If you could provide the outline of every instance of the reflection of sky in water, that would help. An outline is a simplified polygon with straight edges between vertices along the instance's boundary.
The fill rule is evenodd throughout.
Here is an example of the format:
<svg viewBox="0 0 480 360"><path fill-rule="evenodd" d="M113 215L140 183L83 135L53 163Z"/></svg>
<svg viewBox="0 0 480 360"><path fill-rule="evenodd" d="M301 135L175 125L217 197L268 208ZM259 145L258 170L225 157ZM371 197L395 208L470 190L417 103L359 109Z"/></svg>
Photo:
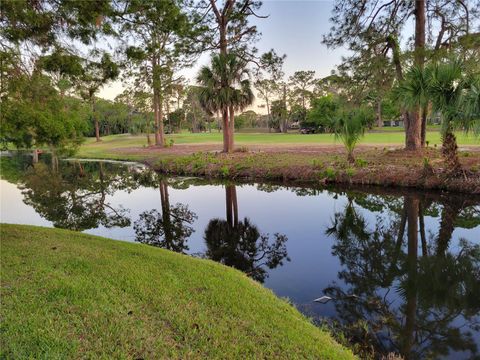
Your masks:
<svg viewBox="0 0 480 360"><path fill-rule="evenodd" d="M290 190L283 188L273 192L258 191L254 185L240 185L237 189L239 220L248 217L259 229L261 233L282 233L288 236L287 249L292 262L284 262L283 266L270 271L265 286L275 289L277 295L288 297L300 304L307 303L322 295L322 289L337 278L339 263L338 259L331 255L333 241L324 231L330 226L335 212L342 211L346 203L346 196L340 196L336 199L326 191L314 196L298 196ZM203 235L209 221L214 218L225 219L225 191L223 186L191 186L180 190L169 187L170 204L182 203L189 205L189 209L197 214L198 218L193 225L195 230L188 242L191 253L205 252ZM129 211L128 215L132 220L132 226L125 228L108 228L101 227L84 231L90 234L98 235L120 240L134 241L135 237L133 223L143 211L154 209L161 211L159 190L152 188L140 188L129 193L125 191L118 191L107 197L107 202L116 208L122 206ZM51 222L41 218L33 208L24 204L21 192L16 186L1 179L1 221L8 223L20 223L47 226L51 226ZM460 236L480 243L479 228L471 229L455 229L451 250L457 247ZM371 228L375 226L377 216L388 218L388 214L371 212L357 206ZM425 217L426 232L438 233L439 218ZM318 305L329 309L329 305Z"/></svg>
<svg viewBox="0 0 480 360"><path fill-rule="evenodd" d="M0 221L4 223L16 223L33 225L44 226L52 226L51 222L42 218L31 206L24 204L23 199L24 197L16 185L10 183L0 178Z"/></svg>
<svg viewBox="0 0 480 360"><path fill-rule="evenodd" d="M338 279L338 273L341 269L339 259L331 254L334 239L326 235L325 231L332 223L335 212L343 211L347 202L346 196L339 196L335 199L333 195L325 191L313 196L298 196L291 190L283 188L273 192L264 192L251 185L238 185L236 189L238 202L239 220L248 217L258 228L261 233L280 233L288 236L287 249L291 261L272 270L268 270L269 274L264 285L274 290L277 295L289 298L305 312L325 316L335 316L334 301L322 305L311 301L323 295L323 289L335 282L342 286L342 281ZM169 187L170 206L179 203L188 204L190 210L197 214L198 218L193 225L195 231L188 241L189 253L202 253L206 250L203 238L205 229L212 218L225 219L225 186L190 186L189 188L180 190ZM161 212L160 189L142 187L129 193L125 191L118 191L107 197L107 202L115 208L122 206L129 211L128 216L133 220L130 227L108 229L101 227L84 232L121 240L134 241L135 237L133 223L138 219L141 212L156 209ZM24 204L21 192L16 186L1 179L0 183L1 199L1 222L51 226L50 222L43 219L31 207ZM480 226L473 229L455 229L449 250L455 253L458 249L458 242L461 237L480 244ZM388 225L391 215L387 209L384 213L368 211L356 205L357 210L365 219L370 230L374 228L378 217L384 219ZM425 216L427 239L431 233L437 236L440 218ZM400 305L393 286L387 298L393 302L395 308ZM407 244L406 239L402 245L405 252ZM419 257L421 252L419 239Z"/></svg>

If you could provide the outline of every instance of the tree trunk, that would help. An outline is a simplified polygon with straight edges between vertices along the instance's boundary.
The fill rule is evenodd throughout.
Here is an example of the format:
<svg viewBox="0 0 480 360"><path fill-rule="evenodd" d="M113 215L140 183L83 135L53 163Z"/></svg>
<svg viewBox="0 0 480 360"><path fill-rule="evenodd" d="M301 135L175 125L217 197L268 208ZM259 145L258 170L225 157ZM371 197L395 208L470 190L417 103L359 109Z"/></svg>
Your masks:
<svg viewBox="0 0 480 360"><path fill-rule="evenodd" d="M168 122L169 128L169 132L172 133L174 132L171 123L170 114L170 110L168 98L165 102L166 106L166 114Z"/></svg>
<svg viewBox="0 0 480 360"><path fill-rule="evenodd" d="M415 64L423 69L425 53L424 55L425 41L425 0L415 0L415 51L414 49L415 57ZM422 148L422 109L418 107L412 112L408 122L408 126L406 129L406 150L416 150Z"/></svg>
<svg viewBox="0 0 480 360"><path fill-rule="evenodd" d="M238 227L238 204L237 199L236 186L234 185L232 185L232 203L234 219L234 226L235 228Z"/></svg>
<svg viewBox="0 0 480 360"><path fill-rule="evenodd" d="M270 133L271 131L270 124L272 123L271 120L272 120L271 117L269 102L268 98L266 97L267 116L267 126L269 130Z"/></svg>
<svg viewBox="0 0 480 360"><path fill-rule="evenodd" d="M407 150L418 150L421 146L421 123L419 113L419 111L409 112L403 109L402 116L404 121L405 135L406 133L405 144ZM393 61L395 65L396 73L397 78L400 82L404 80L400 57L400 51L397 40L390 36L387 40L389 46L392 50L393 56ZM417 39L422 40L416 36L415 43L417 48ZM416 5L420 2L424 0L417 0ZM425 37L423 34L423 46ZM423 24L423 31L425 28L425 24ZM423 10L425 10L424 3L423 4Z"/></svg>
<svg viewBox="0 0 480 360"><path fill-rule="evenodd" d="M238 207L236 189L236 185L225 185L226 195L226 214L227 222L232 228L236 228L238 225Z"/></svg>
<svg viewBox="0 0 480 360"><path fill-rule="evenodd" d="M157 73L156 69L158 65L157 63L157 59L153 58L152 61L153 77L154 75L153 84L153 104L154 110L155 144L157 146L164 146L164 133L163 124L162 103L160 93L160 88L159 83L160 79L156 79Z"/></svg>
<svg viewBox="0 0 480 360"><path fill-rule="evenodd" d="M228 108L224 108L223 110L222 108L222 116L223 124L222 122L223 138L223 152L228 153L229 151L229 123L228 121L229 117L228 112Z"/></svg>
<svg viewBox="0 0 480 360"><path fill-rule="evenodd" d="M389 46L392 50L392 54L393 62L395 66L396 76L398 81L401 82L404 80L403 73L400 56L400 51L397 39L392 36L390 36L387 40ZM411 118L413 117L413 113L409 112L402 108L402 116L404 123L404 127L406 136L405 141L406 146L408 149L409 127L410 129Z"/></svg>
<svg viewBox="0 0 480 360"><path fill-rule="evenodd" d="M404 198L404 204L402 213L399 226L395 247L395 251L390 264L388 272L388 279L387 283L389 284L395 278L397 269L397 264L401 250L403 242L407 220L406 203L408 201Z"/></svg>
<svg viewBox="0 0 480 360"><path fill-rule="evenodd" d="M422 248L422 256L424 257L428 257L428 252L426 234L425 230L424 215L424 209L423 204L420 200L419 207L419 221L420 233Z"/></svg>
<svg viewBox="0 0 480 360"><path fill-rule="evenodd" d="M163 117L163 112L162 101L160 97L159 98L159 130L160 146L164 146L165 144L164 126Z"/></svg>
<svg viewBox="0 0 480 360"><path fill-rule="evenodd" d="M440 223L440 227L437 240L436 253L437 256L445 256L448 249L449 248L452 235L455 229L455 222L462 208L461 204L457 201L452 201L450 202L445 202L443 206Z"/></svg>
<svg viewBox="0 0 480 360"><path fill-rule="evenodd" d="M425 0L415 0L415 60L415 64L421 68L423 68L425 56L425 25L426 19Z"/></svg>
<svg viewBox="0 0 480 360"><path fill-rule="evenodd" d="M425 147L426 143L426 135L427 117L427 108L425 105L422 110L422 114L421 131L421 146L424 147Z"/></svg>
<svg viewBox="0 0 480 360"><path fill-rule="evenodd" d="M348 152L347 157L347 161L351 164L355 163L355 159L353 155L353 150L352 152Z"/></svg>
<svg viewBox="0 0 480 360"><path fill-rule="evenodd" d="M217 125L217 132L219 133L221 129L221 127L223 112L217 111L216 115Z"/></svg>
<svg viewBox="0 0 480 360"><path fill-rule="evenodd" d="M233 185L226 185L225 187L226 201L226 219L228 224L232 227L233 227L233 208L232 204L231 187Z"/></svg>
<svg viewBox="0 0 480 360"><path fill-rule="evenodd" d="M234 125L234 110L233 106L230 106L229 113L230 117L229 115L229 150L227 151L232 152L234 149L234 130L235 132Z"/></svg>
<svg viewBox="0 0 480 360"><path fill-rule="evenodd" d="M408 121L405 125L406 135L406 150L417 150L421 148L421 122L420 109L416 109L416 111L409 113L407 117Z"/></svg>
<svg viewBox="0 0 480 360"><path fill-rule="evenodd" d="M407 231L408 239L407 273L406 295L407 301L405 309L405 335L403 349L402 353L406 358L410 358L410 354L415 341L416 307L417 309L417 269L418 247L418 228L419 206L419 199L413 197L407 196L405 200L408 227Z"/></svg>
<svg viewBox="0 0 480 360"><path fill-rule="evenodd" d="M170 208L169 198L168 191L168 186L165 180L160 180L159 189L160 190L161 202L162 214L166 214L169 212Z"/></svg>
<svg viewBox="0 0 480 360"><path fill-rule="evenodd" d="M283 132L286 133L287 133L287 115L286 111L287 107L286 92L286 86L284 83L283 88L283 98L284 108L282 113L281 120L283 124Z"/></svg>
<svg viewBox="0 0 480 360"><path fill-rule="evenodd" d="M96 114L95 98L92 98L92 114L94 122L95 132L96 141L98 142L101 141L100 136L99 123Z"/></svg>
<svg viewBox="0 0 480 360"><path fill-rule="evenodd" d="M160 125L161 121L160 116L160 110L159 101L160 101L157 88L153 90L154 94L153 97L154 117L154 121L155 141L155 145L159 146L163 146L163 140L160 131Z"/></svg>
<svg viewBox="0 0 480 360"><path fill-rule="evenodd" d="M220 55L226 56L228 52L227 48L228 44L227 37L227 30L228 20L225 13L223 11L217 15L217 22L219 26L219 39L220 37L219 45ZM233 144L233 131L230 131L229 127L229 109L227 105L222 109L223 115L223 134L224 152L230 152L232 149L230 145ZM228 80L224 75L221 80L222 89L228 88ZM214 0L210 0L211 4L216 10L216 5ZM233 119L231 117L230 122L233 123Z"/></svg>
<svg viewBox="0 0 480 360"><path fill-rule="evenodd" d="M195 133L196 131L196 125L197 123L195 111L193 113L192 129L192 133Z"/></svg>
<svg viewBox="0 0 480 360"><path fill-rule="evenodd" d="M381 100L378 100L377 105L377 127L383 127L382 111L382 107Z"/></svg>
<svg viewBox="0 0 480 360"><path fill-rule="evenodd" d="M171 223L170 208L168 189L168 185L165 180L161 180L159 185L161 199L162 217L163 226L165 241L165 248L169 250L175 250L173 245L175 241Z"/></svg>
<svg viewBox="0 0 480 360"><path fill-rule="evenodd" d="M442 153L445 163L447 171L451 174L455 176L461 173L461 165L458 156L458 148L455 135L451 130L447 130L443 138Z"/></svg>
<svg viewBox="0 0 480 360"><path fill-rule="evenodd" d="M33 152L32 156L32 160L33 164L37 164L39 160L39 153L38 149L34 149Z"/></svg>
<svg viewBox="0 0 480 360"><path fill-rule="evenodd" d="M146 130L147 142L148 146L151 146L152 144L150 136L150 120L149 122L148 117L149 119L148 114L145 116Z"/></svg>
<svg viewBox="0 0 480 360"><path fill-rule="evenodd" d="M50 148L51 152L51 163L53 173L58 171L59 164L58 157L54 148L52 147Z"/></svg>
<svg viewBox="0 0 480 360"><path fill-rule="evenodd" d="M79 167L79 175L80 177L84 177L85 176L83 164L82 166L81 162L78 161L77 163Z"/></svg>

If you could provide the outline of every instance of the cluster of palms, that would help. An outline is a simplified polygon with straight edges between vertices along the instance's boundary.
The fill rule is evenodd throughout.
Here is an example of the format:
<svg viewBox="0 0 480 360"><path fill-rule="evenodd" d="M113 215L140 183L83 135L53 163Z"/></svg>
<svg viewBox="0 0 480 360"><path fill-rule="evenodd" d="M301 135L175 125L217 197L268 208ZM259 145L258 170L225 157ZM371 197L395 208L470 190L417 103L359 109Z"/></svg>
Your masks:
<svg viewBox="0 0 480 360"><path fill-rule="evenodd" d="M427 109L431 107L431 111L439 113L442 118L443 152L448 170L453 173L459 173L461 166L458 158L456 138L453 130L459 129L466 132L473 131L477 136L480 132L480 73L470 72L459 58L447 61L441 62L433 62L424 67L415 66L410 69L403 80L395 90L403 105L409 109Z"/></svg>
<svg viewBox="0 0 480 360"><path fill-rule="evenodd" d="M460 59L451 59L444 61L434 61L424 66L412 66L406 74L404 79L398 83L394 89L394 93L404 109L411 111L419 111L425 114L429 111L440 115L442 120L442 151L445 161L445 167L451 175L457 175L461 173L461 165L458 158L456 137L453 131L458 130L466 132L472 132L476 135L480 134L480 74L474 70L470 70ZM332 121L335 125L336 137L340 139L346 148L349 162L354 162L353 151L356 145L363 135L366 127L365 117L360 109L338 112Z"/></svg>
<svg viewBox="0 0 480 360"><path fill-rule="evenodd" d="M249 77L249 72L247 68L247 62L242 59L233 53L214 55L211 60L211 65L202 67L197 76L197 81L202 87L200 91L199 98L201 106L209 113L221 112L223 124L223 152L229 152L233 151L234 145L234 121L235 111L242 110L253 102L254 98Z"/></svg>
<svg viewBox="0 0 480 360"><path fill-rule="evenodd" d="M446 162L446 168L453 174L458 174L461 168L457 153L457 145L454 131L458 129L468 132L472 131L476 134L480 133L480 77L478 73L468 71L461 60L455 59L447 61L430 63L423 67L414 66L407 72L403 81L399 82L395 90L397 96L404 108L413 111L420 109L440 114L442 121L443 147L442 151ZM223 152L232 152L234 147L234 126L235 112L243 109L252 104L254 98L246 62L234 53L216 55L212 57L210 66L204 66L198 73L197 80L201 87L199 98L201 106L210 114L221 112L223 121ZM361 109L355 109L350 111L337 113L335 121L337 137L342 141L346 148L349 161L354 162L353 150L364 133L366 124L363 118Z"/></svg>

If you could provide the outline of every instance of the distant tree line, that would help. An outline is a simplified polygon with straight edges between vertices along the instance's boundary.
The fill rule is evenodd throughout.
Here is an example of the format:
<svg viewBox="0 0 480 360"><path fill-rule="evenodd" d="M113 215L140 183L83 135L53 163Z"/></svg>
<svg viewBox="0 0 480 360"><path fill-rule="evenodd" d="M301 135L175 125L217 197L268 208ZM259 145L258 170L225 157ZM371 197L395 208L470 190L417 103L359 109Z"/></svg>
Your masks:
<svg viewBox="0 0 480 360"><path fill-rule="evenodd" d="M323 43L331 48L344 47L350 51L331 75L318 80L314 71L299 70L287 78L282 70L286 57L271 50L261 55L254 46L260 35L250 19L264 17L259 0L168 0L94 0L5 0L0 3L0 61L1 83L0 141L6 146L29 148L47 147L56 152L72 152L81 143L83 136L95 136L98 142L103 135L123 133L145 134L148 145L165 147L165 134L188 129L193 132L218 130L223 132L223 150L230 153L234 148L234 132L240 128L263 127L275 132L286 132L292 128L307 128L317 132L333 132L353 145L366 128L383 125L383 120L398 120L404 124L406 150L418 150L425 146L427 118L437 118L442 124L445 154L457 167L455 130L479 132L480 102L478 95L480 44L479 20L480 3L442 0L413 2L404 0L380 1L335 0L330 33L324 34ZM181 76L182 70L191 67L203 53L211 53L211 62L200 69L194 84L190 84ZM121 81L124 92L111 101L98 98L100 90L112 81ZM257 95L267 114L259 115L248 109ZM405 28L412 20L415 25L413 37L400 41Z"/></svg>
<svg viewBox="0 0 480 360"><path fill-rule="evenodd" d="M256 50L251 45L257 36L256 27L249 24L248 18L255 15L261 4L255 0L228 0L221 4L213 0L193 2L186 0L157 1L153 0L98 0L92 1L68 0L7 0L0 3L0 10L1 132L1 141L4 147L35 148L47 147L56 152L72 152L79 146L84 136L95 136L97 141L101 141L101 136L122 133L146 133L149 145L165 146L165 133L189 129L193 132L211 130L217 111L222 117L226 150L231 152L233 144L234 115L254 100L248 80L248 67L256 58ZM180 74L181 70L192 66L203 52L212 52L220 67L215 75L221 74L218 89L209 88L210 84L188 85ZM125 91L113 101L98 98L100 89L114 81L121 81ZM216 89L227 95L222 102L216 101ZM232 66L231 78L225 77L228 60ZM240 73L247 77L238 80L234 77ZM203 97L210 90L211 99ZM244 122L240 116L237 128Z"/></svg>

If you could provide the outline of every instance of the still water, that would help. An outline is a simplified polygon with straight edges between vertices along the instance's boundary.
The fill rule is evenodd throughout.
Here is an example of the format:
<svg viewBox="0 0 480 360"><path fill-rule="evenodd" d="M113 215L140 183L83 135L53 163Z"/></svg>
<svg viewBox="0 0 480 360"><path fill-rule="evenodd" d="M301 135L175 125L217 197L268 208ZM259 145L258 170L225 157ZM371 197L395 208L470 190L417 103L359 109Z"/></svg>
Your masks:
<svg viewBox="0 0 480 360"><path fill-rule="evenodd" d="M319 189L259 184L214 183L194 178L165 178L138 164L128 163L61 161L55 169L46 158L33 167L28 157L15 155L1 158L1 221L64 228L131 242L139 242L218 261L237 268L271 289L279 296L288 298L298 309L318 322L343 332L345 337L361 351L374 350L377 357L392 352L410 359L471 359L480 357L480 199L472 196L399 190L365 189ZM313 302L322 296L325 303Z"/></svg>

